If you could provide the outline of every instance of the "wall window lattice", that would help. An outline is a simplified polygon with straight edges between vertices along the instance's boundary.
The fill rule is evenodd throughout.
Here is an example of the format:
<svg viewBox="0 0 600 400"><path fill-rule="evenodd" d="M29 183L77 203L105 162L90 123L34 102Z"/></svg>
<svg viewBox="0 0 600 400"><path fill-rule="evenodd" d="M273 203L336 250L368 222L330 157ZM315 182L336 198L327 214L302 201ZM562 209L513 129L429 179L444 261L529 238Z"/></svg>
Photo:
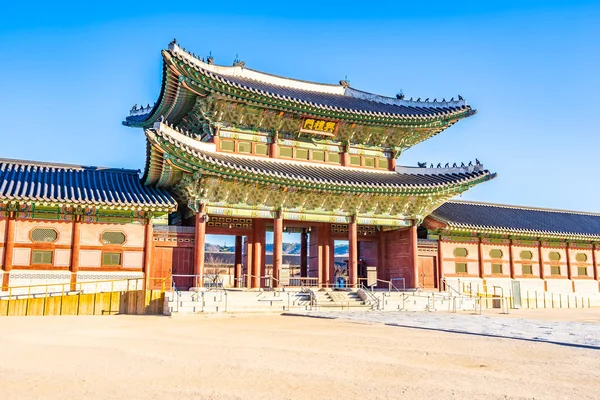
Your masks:
<svg viewBox="0 0 600 400"><path fill-rule="evenodd" d="M490 252L490 257L493 259L501 259L503 256L503 252L499 249L492 249Z"/></svg>
<svg viewBox="0 0 600 400"><path fill-rule="evenodd" d="M583 266L585 267L578 267L577 266L578 276L587 276L587 267Z"/></svg>
<svg viewBox="0 0 600 400"><path fill-rule="evenodd" d="M492 264L492 274L502 274L503 272L503 268L502 264Z"/></svg>
<svg viewBox="0 0 600 400"><path fill-rule="evenodd" d="M58 235L57 230L50 228L36 228L31 231L31 238L33 242L44 242L44 243L57 241Z"/></svg>
<svg viewBox="0 0 600 400"><path fill-rule="evenodd" d="M525 275L533 275L532 265L528 264L524 264L526 265L522 265L522 274Z"/></svg>
<svg viewBox="0 0 600 400"><path fill-rule="evenodd" d="M456 263L455 265L456 273L467 273L467 263Z"/></svg>
<svg viewBox="0 0 600 400"><path fill-rule="evenodd" d="M108 231L103 233L102 232L101 241L103 244L114 245L121 245L125 243L126 238L124 233L123 232L115 231Z"/></svg>
<svg viewBox="0 0 600 400"><path fill-rule="evenodd" d="M589 259L588 258L587 254L583 253L577 253L575 258L577 262L585 262Z"/></svg>
<svg viewBox="0 0 600 400"><path fill-rule="evenodd" d="M551 261L559 261L561 258L561 256L559 252L550 252L548 256Z"/></svg>
<svg viewBox="0 0 600 400"><path fill-rule="evenodd" d="M551 275L561 275L561 270L560 266L556 265L552 265L554 266L551 266Z"/></svg>
<svg viewBox="0 0 600 400"><path fill-rule="evenodd" d="M102 265L107 266L120 266L121 264L121 253L105 252L103 254L102 261Z"/></svg>
<svg viewBox="0 0 600 400"><path fill-rule="evenodd" d="M467 257L468 253L468 250L465 248L460 248L460 247L454 249L453 253L455 257L461 257L459 258Z"/></svg>
<svg viewBox="0 0 600 400"><path fill-rule="evenodd" d="M528 251L524 250L526 251L521 251L520 256L521 259L524 260L531 260L533 257L533 253L530 251Z"/></svg>
<svg viewBox="0 0 600 400"><path fill-rule="evenodd" d="M32 258L31 263L34 264L52 264L53 260L53 251L39 250L33 250L32 253Z"/></svg>

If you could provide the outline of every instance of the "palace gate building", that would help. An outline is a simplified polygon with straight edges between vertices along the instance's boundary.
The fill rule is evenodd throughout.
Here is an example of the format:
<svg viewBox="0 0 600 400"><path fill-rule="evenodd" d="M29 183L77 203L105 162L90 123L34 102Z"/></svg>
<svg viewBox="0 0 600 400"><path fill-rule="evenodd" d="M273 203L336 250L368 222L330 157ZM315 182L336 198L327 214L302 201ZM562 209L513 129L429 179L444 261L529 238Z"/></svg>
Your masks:
<svg viewBox="0 0 600 400"><path fill-rule="evenodd" d="M253 288L269 285L332 286L342 277L346 286L355 287L369 274L383 281L404 282L407 287L439 288L451 280L482 284L510 285L514 281L526 282L539 290L598 291L597 247L600 242L600 219L598 215L448 201L472 187L496 177L477 161L459 165L424 164L414 167L395 165L403 151L445 130L458 121L477 113L462 97L441 100L390 98L354 89L345 80L335 85L295 80L252 70L237 59L232 66L217 66L211 56L203 59L184 50L174 40L163 53L162 89L154 106L134 107L123 124L143 131L147 139L146 163L142 177L135 171L0 159L0 256L3 290L21 284L82 281L122 276L145 277L147 286L175 275L179 287L204 286L206 234L235 235L234 280L237 286ZM283 268L282 233L300 232L301 248L299 275L293 277ZM347 266L342 274L334 266L334 244L341 240L348 242ZM267 264L267 232L273 233L273 252Z"/></svg>

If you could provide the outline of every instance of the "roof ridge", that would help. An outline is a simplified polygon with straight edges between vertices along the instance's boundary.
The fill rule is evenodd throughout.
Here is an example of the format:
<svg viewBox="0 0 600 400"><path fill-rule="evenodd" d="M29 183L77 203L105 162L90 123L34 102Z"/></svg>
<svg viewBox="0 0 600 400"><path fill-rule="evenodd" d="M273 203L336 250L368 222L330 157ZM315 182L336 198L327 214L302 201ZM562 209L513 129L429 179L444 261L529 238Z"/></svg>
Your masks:
<svg viewBox="0 0 600 400"><path fill-rule="evenodd" d="M515 205L496 203L476 201L464 200L450 200L446 202L448 203L467 204L484 206L525 210L538 211L561 213L580 215L584 215L595 216L600 217L600 213L589 212L585 211L570 210L549 208L529 206Z"/></svg>
<svg viewBox="0 0 600 400"><path fill-rule="evenodd" d="M107 172L111 172L127 174L138 174L142 171L138 170L121 168L104 167L100 166L69 164L65 163L58 163L42 161L38 161L18 159L2 158L0 156L0 164L10 164L25 165L41 167L45 167L61 169L80 170L103 170Z"/></svg>
<svg viewBox="0 0 600 400"><path fill-rule="evenodd" d="M351 87L346 81L341 81L337 84L324 83L287 77L257 70L250 68L239 62L232 66L220 65L209 63L183 48L175 41L175 40L168 45L168 51L169 51L197 65L196 66L225 77L242 78L258 82L270 84L281 87L336 95L361 99L374 102L392 105L411 107L432 108L439 108L460 107L467 106L467 103L460 95L458 100L440 101L424 101L400 98L396 97L391 97L369 92Z"/></svg>

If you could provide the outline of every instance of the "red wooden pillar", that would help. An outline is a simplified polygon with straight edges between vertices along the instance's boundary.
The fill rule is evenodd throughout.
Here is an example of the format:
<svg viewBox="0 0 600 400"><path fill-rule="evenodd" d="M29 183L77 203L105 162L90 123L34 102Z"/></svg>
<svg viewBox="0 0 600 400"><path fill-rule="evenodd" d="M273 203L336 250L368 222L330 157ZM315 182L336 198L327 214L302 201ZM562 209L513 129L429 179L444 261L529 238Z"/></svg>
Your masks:
<svg viewBox="0 0 600 400"><path fill-rule="evenodd" d="M440 233L438 240L438 249L437 260L438 276L440 281L439 284L439 290L441 291L445 290L443 283L444 278L443 261L443 250L442 242L443 242L441 234Z"/></svg>
<svg viewBox="0 0 600 400"><path fill-rule="evenodd" d="M252 234L248 236L247 241L246 261L247 265L246 274L246 283L245 281L246 288L252 288L252 276L254 269L254 248L255 250L254 243L254 219L253 221L253 229Z"/></svg>
<svg viewBox="0 0 600 400"><path fill-rule="evenodd" d="M356 287L357 283L358 263L358 251L357 232L357 228L356 217L351 217L352 219L348 226L348 235L349 257L348 267L349 287Z"/></svg>
<svg viewBox="0 0 600 400"><path fill-rule="evenodd" d="M540 279L544 280L545 278L544 267L543 258L542 245L542 241L540 240L538 244L538 256L539 260L538 261L539 267L539 271Z"/></svg>
<svg viewBox="0 0 600 400"><path fill-rule="evenodd" d="M278 135L276 134L272 136L272 141L269 146L270 148L269 152L269 156L272 158L279 158L279 156Z"/></svg>
<svg viewBox="0 0 600 400"><path fill-rule="evenodd" d="M253 220L253 246L252 257L251 288L257 288L261 286L260 278L265 272L264 258L265 250L265 225L264 220L258 218Z"/></svg>
<svg viewBox="0 0 600 400"><path fill-rule="evenodd" d="M235 263L234 270L234 285L236 288L240 286L240 282L242 267L242 236L235 236L235 244L234 265Z"/></svg>
<svg viewBox="0 0 600 400"><path fill-rule="evenodd" d="M321 227L321 231L319 236L321 244L321 259L322 257L321 266L322 269L320 281L324 284L325 287L329 286L331 283L332 276L330 276L330 238L331 227L329 223L324 223Z"/></svg>
<svg viewBox="0 0 600 400"><path fill-rule="evenodd" d="M301 237L300 260L300 276L304 278L308 276L308 234L306 229L302 229Z"/></svg>
<svg viewBox="0 0 600 400"><path fill-rule="evenodd" d="M382 229L379 233L378 242L377 270L377 275L378 279L385 280L389 280L389 276L387 276L386 269L386 246L385 233Z"/></svg>
<svg viewBox="0 0 600 400"><path fill-rule="evenodd" d="M575 283L572 278L572 269L570 249L569 243L567 241L566 246L566 253L567 271L568 279L571 280L572 290L574 293L575 291Z"/></svg>
<svg viewBox="0 0 600 400"><path fill-rule="evenodd" d="M418 226L414 225L409 228L409 234L410 254L411 258L410 259L412 263L413 279L412 283L414 288L418 288L418 248L417 231L417 227Z"/></svg>
<svg viewBox="0 0 600 400"><path fill-rule="evenodd" d="M4 257L3 268L4 270L2 286L2 290L8 290L10 272L12 269L12 264L14 244L15 226L15 216L14 212L9 212L6 224L5 238Z"/></svg>
<svg viewBox="0 0 600 400"><path fill-rule="evenodd" d="M79 268L80 246L80 236L81 226L80 215L75 215L74 218L72 230L71 252L70 269L71 273L70 290L75 291L77 282L77 276ZM146 278L146 286L147 284L147 276Z"/></svg>
<svg viewBox="0 0 600 400"><path fill-rule="evenodd" d="M203 287L204 273L205 247L206 221L207 217L204 213L204 206L202 205L195 217L195 241L194 264L194 274L196 277L195 286Z"/></svg>
<svg viewBox="0 0 600 400"><path fill-rule="evenodd" d="M478 243L478 260L479 278L483 279L484 277L484 267L483 254L482 239L480 236Z"/></svg>
<svg viewBox="0 0 600 400"><path fill-rule="evenodd" d="M145 230L144 258L144 275L146 284L145 285L145 289L149 288L151 283L150 278L151 280L154 247L153 244L153 229L152 220L150 216L146 221Z"/></svg>
<svg viewBox="0 0 600 400"><path fill-rule="evenodd" d="M513 248L513 240L511 239L509 239L509 259L510 277L511 279L515 279L514 261Z"/></svg>
<svg viewBox="0 0 600 400"><path fill-rule="evenodd" d="M391 171L395 171L396 165L396 160L393 156L389 159L388 160L388 169Z"/></svg>
<svg viewBox="0 0 600 400"><path fill-rule="evenodd" d="M283 223L282 214L278 212L277 216L274 220L273 241L274 239L273 246L273 286L278 288L279 284L280 270L282 263L282 241Z"/></svg>

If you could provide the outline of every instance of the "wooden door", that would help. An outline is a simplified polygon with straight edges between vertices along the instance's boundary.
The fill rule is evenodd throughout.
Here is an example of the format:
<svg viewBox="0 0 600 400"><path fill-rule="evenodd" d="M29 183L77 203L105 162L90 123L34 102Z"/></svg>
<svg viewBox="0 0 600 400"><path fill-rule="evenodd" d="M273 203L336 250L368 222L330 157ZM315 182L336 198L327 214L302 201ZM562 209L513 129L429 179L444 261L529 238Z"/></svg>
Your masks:
<svg viewBox="0 0 600 400"><path fill-rule="evenodd" d="M193 253L194 247L177 247L173 248L172 259L173 260L172 267L172 275L194 275L194 268L193 261L194 255ZM173 281L179 290L187 290L190 288L195 286L195 281L193 276L174 276Z"/></svg>
<svg viewBox="0 0 600 400"><path fill-rule="evenodd" d="M173 248L167 247L155 247L153 252L152 265L150 272L149 281L148 285L150 289L166 289L170 288L170 282L168 281L171 275L172 269L172 252Z"/></svg>
<svg viewBox="0 0 600 400"><path fill-rule="evenodd" d="M418 279L419 283L423 285L424 288L436 288L435 263L435 257L418 257Z"/></svg>

